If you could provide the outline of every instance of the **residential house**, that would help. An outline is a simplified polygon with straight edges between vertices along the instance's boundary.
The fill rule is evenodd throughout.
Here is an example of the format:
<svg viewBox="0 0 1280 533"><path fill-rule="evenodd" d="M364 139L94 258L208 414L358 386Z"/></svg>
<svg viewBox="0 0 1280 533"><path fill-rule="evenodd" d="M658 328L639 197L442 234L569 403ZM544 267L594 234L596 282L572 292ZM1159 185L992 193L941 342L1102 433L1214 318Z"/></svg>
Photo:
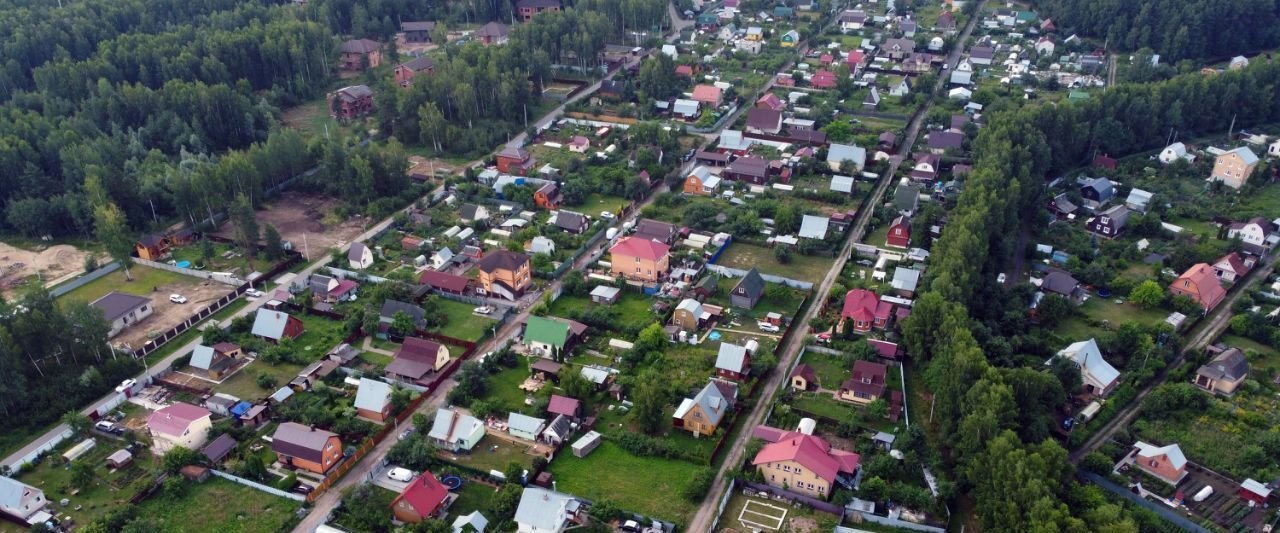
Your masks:
<svg viewBox="0 0 1280 533"><path fill-rule="evenodd" d="M868 18L867 14L861 10L846 10L839 16L839 21L841 30L846 33L853 31L861 30L866 25Z"/></svg>
<svg viewBox="0 0 1280 533"><path fill-rule="evenodd" d="M881 99L879 91L877 87L873 85L865 98L862 103L863 107L873 109L878 107Z"/></svg>
<svg viewBox="0 0 1280 533"><path fill-rule="evenodd" d="M825 239L828 228L830 225L830 221L829 217L810 215L802 215L801 225L797 235L801 238L805 238L819 240Z"/></svg>
<svg viewBox="0 0 1280 533"><path fill-rule="evenodd" d="M528 176L530 171L535 165L536 161L526 149L509 146L505 146L496 156L496 167L500 173L524 176Z"/></svg>
<svg viewBox="0 0 1280 533"><path fill-rule="evenodd" d="M614 305L619 301L621 293L621 289L605 285L599 285L592 290L590 294L591 302L604 305Z"/></svg>
<svg viewBox="0 0 1280 533"><path fill-rule="evenodd" d="M842 383L836 395L836 399L862 404L866 404L885 396L886 386L887 365L863 360L854 361L851 378Z"/></svg>
<svg viewBox="0 0 1280 533"><path fill-rule="evenodd" d="M833 171L839 171L844 162L849 161L857 171L861 171L864 167L866 162L866 149L855 145L849 145L836 143L832 143L828 148L826 161L829 167Z"/></svg>
<svg viewBox="0 0 1280 533"><path fill-rule="evenodd" d="M750 372L750 351L749 346L739 346L725 341L720 344L715 366L717 376L728 380L739 381L745 379Z"/></svg>
<svg viewBox="0 0 1280 533"><path fill-rule="evenodd" d="M535 15L545 12L558 12L562 10L562 6L560 0L519 0L515 3L516 13L522 22L529 22Z"/></svg>
<svg viewBox="0 0 1280 533"><path fill-rule="evenodd" d="M1245 251L1255 255L1263 255L1269 246L1268 239L1274 231L1276 226L1270 221L1261 217L1256 217L1244 222L1232 222L1227 229L1227 239L1238 239L1243 243Z"/></svg>
<svg viewBox="0 0 1280 533"><path fill-rule="evenodd" d="M1227 186L1238 190L1244 185L1259 163L1259 158L1247 147L1242 146L1226 152L1217 156L1209 181L1221 181Z"/></svg>
<svg viewBox="0 0 1280 533"><path fill-rule="evenodd" d="M563 210L557 212L553 222L555 226L564 231L574 234L580 235L586 232L590 224L586 216L579 213Z"/></svg>
<svg viewBox="0 0 1280 533"><path fill-rule="evenodd" d="M1171 485L1176 485L1186 476L1187 459L1177 444L1158 446L1144 442L1138 441L1129 455L1134 465L1145 472Z"/></svg>
<svg viewBox="0 0 1280 533"><path fill-rule="evenodd" d="M391 398L393 390L392 386L385 382L362 377L360 379L353 405L357 412L357 416L379 423L383 422L390 417L392 408Z"/></svg>
<svg viewBox="0 0 1280 533"><path fill-rule="evenodd" d="M952 85L968 86L973 84L973 69L969 62L963 60L952 71L949 78L949 83Z"/></svg>
<svg viewBox="0 0 1280 533"><path fill-rule="evenodd" d="M897 97L903 97L908 95L911 90L910 77L904 77L889 88L889 95Z"/></svg>
<svg viewBox="0 0 1280 533"><path fill-rule="evenodd" d="M328 94L327 101L331 117L340 121L352 120L370 114L374 109L373 91L366 85L356 85L342 88Z"/></svg>
<svg viewBox="0 0 1280 533"><path fill-rule="evenodd" d="M894 291L900 296L907 298L913 298L916 292L922 272L919 270L898 265L895 269L891 285Z"/></svg>
<svg viewBox="0 0 1280 533"><path fill-rule="evenodd" d="M1185 160L1189 163L1195 161L1195 156L1188 153L1187 148L1183 142L1176 142L1164 148L1160 153L1158 158L1161 163L1167 165L1179 160Z"/></svg>
<svg viewBox="0 0 1280 533"><path fill-rule="evenodd" d="M1242 278L1255 266L1257 259L1254 255L1246 255L1242 257L1238 252L1232 252L1220 258L1212 267L1218 279L1228 282L1233 282Z"/></svg>
<svg viewBox="0 0 1280 533"><path fill-rule="evenodd" d="M580 136L574 136L568 145L568 149L572 152L577 153L585 153L590 146L590 141L587 137L578 135Z"/></svg>
<svg viewBox="0 0 1280 533"><path fill-rule="evenodd" d="M893 205L895 210L901 215L912 216L918 207L921 187L912 183L909 178L903 177L895 189L893 199Z"/></svg>
<svg viewBox="0 0 1280 533"><path fill-rule="evenodd" d="M465 277L431 270L427 270L422 273L419 280L422 285L428 286L433 290L455 294L464 294L470 283L470 279ZM433 266L435 257L433 256Z"/></svg>
<svg viewBox="0 0 1280 533"><path fill-rule="evenodd" d="M951 131L932 131L927 136L927 144L929 151L935 154L941 155L945 153L949 150L959 151L963 148L964 134L959 132Z"/></svg>
<svg viewBox="0 0 1280 533"><path fill-rule="evenodd" d="M852 321L853 331L860 333L870 332L873 328L881 329L886 328L891 317L893 305L880 299L873 291L862 289L854 289L847 292L843 302L840 319L836 328L838 332L842 332L846 320Z"/></svg>
<svg viewBox="0 0 1280 533"><path fill-rule="evenodd" d="M1056 44L1050 36L1043 36L1035 43L1034 48L1038 55L1043 56L1052 56L1056 48Z"/></svg>
<svg viewBox="0 0 1280 533"><path fill-rule="evenodd" d="M348 262L350 267L355 270L362 270L371 266L374 261L373 251L363 243L359 242L355 242L350 245L347 256Z"/></svg>
<svg viewBox="0 0 1280 533"><path fill-rule="evenodd" d="M549 210L555 210L559 209L563 198L561 187L559 183L554 181L548 181L540 186L535 192L534 197L535 205L541 208Z"/></svg>
<svg viewBox="0 0 1280 533"><path fill-rule="evenodd" d="M510 26L497 22L489 22L474 31L472 35L477 41L486 46L493 45L499 45L507 43Z"/></svg>
<svg viewBox="0 0 1280 533"><path fill-rule="evenodd" d="M1108 179L1104 177L1090 179L1090 180L1080 187L1080 191L1085 207L1092 209L1097 209L1111 200L1115 194L1114 184Z"/></svg>
<svg viewBox="0 0 1280 533"><path fill-rule="evenodd" d="M346 70L357 71L380 66L382 57L380 44L376 41L365 39L353 39L343 43L341 47L341 67Z"/></svg>
<svg viewBox="0 0 1280 533"><path fill-rule="evenodd" d="M541 432L538 437L537 441L548 445L557 447L568 440L572 433L573 429L573 425L569 418L563 415L557 415L552 420Z"/></svg>
<svg viewBox="0 0 1280 533"><path fill-rule="evenodd" d="M692 100L714 108L719 106L722 102L722 92L720 88L712 85L701 84L694 87L691 98Z"/></svg>
<svg viewBox="0 0 1280 533"><path fill-rule="evenodd" d="M683 399L673 415L673 426L691 432L695 437L713 434L736 401L737 387L732 383L712 378L694 397Z"/></svg>
<svg viewBox="0 0 1280 533"><path fill-rule="evenodd" d="M677 305L670 322L680 330L690 332L696 332L706 323L718 315L720 309L709 304L705 305L691 298L686 298Z"/></svg>
<svg viewBox="0 0 1280 533"><path fill-rule="evenodd" d="M770 169L770 164L768 160L755 156L743 156L733 161L724 169L721 175L723 179L745 182L758 185L763 185L769 183Z"/></svg>
<svg viewBox="0 0 1280 533"><path fill-rule="evenodd" d="M1193 299L1203 308L1205 313L1213 310L1225 297L1226 293L1213 270L1208 264L1198 263L1191 267L1174 281L1169 287L1170 292L1175 296L1184 295Z"/></svg>
<svg viewBox="0 0 1280 533"><path fill-rule="evenodd" d="M541 418L537 418L514 412L510 412L508 419L508 434L514 437L530 441L537 441L538 437L546 426L546 421Z"/></svg>
<svg viewBox="0 0 1280 533"><path fill-rule="evenodd" d="M911 55L914 51L914 41L910 39L900 38L891 38L886 40L884 44L881 48L881 52L885 53L891 60L899 61Z"/></svg>
<svg viewBox="0 0 1280 533"><path fill-rule="evenodd" d="M878 143L877 148L881 151L891 153L896 150L898 141L897 135L889 131L882 132L878 138Z"/></svg>
<svg viewBox="0 0 1280 533"><path fill-rule="evenodd" d="M969 62L975 65L991 65L993 61L995 51L991 46L975 46L970 48L969 55Z"/></svg>
<svg viewBox="0 0 1280 533"><path fill-rule="evenodd" d="M1067 298L1072 301L1080 301L1084 295L1080 282L1068 273L1064 271L1056 269L1052 269L1041 281L1040 289L1046 293L1053 293Z"/></svg>
<svg viewBox="0 0 1280 533"><path fill-rule="evenodd" d="M1092 162L1092 166L1114 171L1118 166L1118 161L1107 154L1100 154L1095 156ZM1087 94L1079 91L1074 91L1069 94L1068 99L1070 100L1087 99ZM1084 96L1083 98L1077 97L1077 93Z"/></svg>
<svg viewBox="0 0 1280 533"><path fill-rule="evenodd" d="M419 306L411 303L390 299L386 299L379 313L379 319L380 327L384 329L392 324L398 314L405 314L416 328L424 327L425 310Z"/></svg>
<svg viewBox="0 0 1280 533"><path fill-rule="evenodd" d="M403 523L414 524L433 518L442 518L449 506L457 497L429 471L425 471L406 486L390 505L396 520Z"/></svg>
<svg viewBox="0 0 1280 533"><path fill-rule="evenodd" d="M391 363L387 364L384 370L385 376L389 379L414 383L424 385L430 382L430 375L443 369L450 362L450 353L448 347L440 343L430 340L417 337L406 337L397 351Z"/></svg>
<svg viewBox="0 0 1280 533"><path fill-rule="evenodd" d="M936 179L938 174L941 170L941 156L930 152L920 152L913 155L914 163L910 177L914 181L919 182L927 186L931 186Z"/></svg>
<svg viewBox="0 0 1280 533"><path fill-rule="evenodd" d="M747 41L759 42L763 40L763 28L756 26L749 26L746 31L744 39Z"/></svg>
<svg viewBox="0 0 1280 533"><path fill-rule="evenodd" d="M920 74L932 72L934 56L932 54L924 52L914 52L905 58L900 64L901 70L905 73L909 73ZM907 94L910 88L909 77L904 77L900 80L898 85L903 85L900 96Z"/></svg>
<svg viewBox="0 0 1280 533"><path fill-rule="evenodd" d="M1134 211L1141 213L1145 213L1153 197L1153 193L1141 189L1133 188L1125 201L1125 206Z"/></svg>
<svg viewBox="0 0 1280 533"><path fill-rule="evenodd" d="M482 205L468 203L461 206L458 211L460 220L465 223L470 224L478 222L487 222L490 216L488 209Z"/></svg>
<svg viewBox="0 0 1280 533"><path fill-rule="evenodd" d="M900 248L909 248L911 237L910 219L903 215L899 215L890 223L889 230L886 240L886 246Z"/></svg>
<svg viewBox="0 0 1280 533"><path fill-rule="evenodd" d="M674 242L679 232L679 228L673 224L645 218L638 221L633 236L639 238L646 239L669 245Z"/></svg>
<svg viewBox="0 0 1280 533"><path fill-rule="evenodd" d="M687 121L692 122L696 120L700 117L700 105L698 101L687 99L675 99L671 105L672 114L677 118Z"/></svg>
<svg viewBox="0 0 1280 533"><path fill-rule="evenodd" d="M222 462L236 447L238 443L230 434L224 433L213 440L203 447L200 451L205 457L207 457L212 465L216 465Z"/></svg>
<svg viewBox="0 0 1280 533"><path fill-rule="evenodd" d="M243 354L242 350L238 345L224 341L213 346L197 345L191 354L190 365L199 374L214 380L220 380L228 371L232 370Z"/></svg>
<svg viewBox="0 0 1280 533"><path fill-rule="evenodd" d="M453 453L470 452L485 435L484 423L475 417L460 413L452 409L438 408L430 431L427 436L435 447Z"/></svg>
<svg viewBox="0 0 1280 533"><path fill-rule="evenodd" d="M152 450L157 455L162 455L176 447L182 447L191 450L199 450L206 442L211 425L211 412L205 408L181 402L177 402L162 408L150 414L147 419L147 429L152 438Z"/></svg>
<svg viewBox="0 0 1280 533"><path fill-rule="evenodd" d="M1074 363L1080 370L1085 393L1091 396L1099 397L1109 395L1119 382L1119 371L1106 361L1101 352L1095 339L1092 338L1086 341L1078 341L1068 346L1057 353L1055 357L1064 358ZM1052 357L1044 364L1049 365L1054 361Z"/></svg>
<svg viewBox="0 0 1280 533"><path fill-rule="evenodd" d="M686 194L699 195L711 195L716 193L721 180L719 176L712 174L709 168L699 165L692 170L686 179L684 185L684 191Z"/></svg>
<svg viewBox="0 0 1280 533"><path fill-rule="evenodd" d="M954 33L957 29L957 25L954 16L954 14L950 11L945 10L940 13L935 22L934 29L950 33Z"/></svg>
<svg viewBox="0 0 1280 533"><path fill-rule="evenodd" d="M664 278L669 270L670 248L667 244L636 236L630 236L623 239L609 249L610 254L611 274L615 276L622 276L631 280L652 283L656 282Z"/></svg>
<svg viewBox="0 0 1280 533"><path fill-rule="evenodd" d="M525 248L528 252L534 255L551 255L555 254L556 246L553 240L543 236L536 236L532 239L531 239Z"/></svg>
<svg viewBox="0 0 1280 533"><path fill-rule="evenodd" d="M917 29L917 24L915 20L908 19L903 21L899 24L899 28L902 32L904 37L911 38L915 36Z"/></svg>
<svg viewBox="0 0 1280 533"><path fill-rule="evenodd" d="M587 329L585 325L573 320L535 316L530 316L527 320L523 335L523 343L532 354L542 357L556 359L565 355L584 337Z"/></svg>
<svg viewBox="0 0 1280 533"><path fill-rule="evenodd" d="M748 309L753 309L763 296L765 291L765 283L757 268L752 268L734 287L730 293L730 305L741 308Z"/></svg>
<svg viewBox="0 0 1280 533"><path fill-rule="evenodd" d="M548 402L547 413L567 417L569 420L576 421L582 417L582 404L580 400L563 396L553 394Z"/></svg>
<svg viewBox="0 0 1280 533"><path fill-rule="evenodd" d="M1126 205L1116 205L1097 215L1087 220L1086 225L1087 230L1096 235L1109 239L1119 236L1132 212Z"/></svg>
<svg viewBox="0 0 1280 533"><path fill-rule="evenodd" d="M402 87L409 87L412 83L413 78L420 74L424 74L428 75L434 73L434 61L430 58L426 56L421 56L396 66L394 70L395 81Z"/></svg>
<svg viewBox="0 0 1280 533"><path fill-rule="evenodd" d="M272 436L271 448L277 455L279 463L286 468L303 470L317 474L324 475L343 458L343 446L338 434L293 422L286 422L279 425Z"/></svg>
<svg viewBox="0 0 1280 533"><path fill-rule="evenodd" d="M1242 351L1237 348L1229 348L1216 356L1208 363L1197 370L1194 382L1197 386L1207 391L1224 395L1231 395L1248 375L1249 365Z"/></svg>
<svg viewBox="0 0 1280 533"><path fill-rule="evenodd" d="M514 516L517 527L517 533L560 533L584 523L588 520L583 503L573 496L535 486L528 486L524 489Z"/></svg>
<svg viewBox="0 0 1280 533"><path fill-rule="evenodd" d="M891 342L875 339L867 339L867 343L877 350L879 356L891 360L900 360L904 354L903 350L898 344Z"/></svg>
<svg viewBox="0 0 1280 533"><path fill-rule="evenodd" d="M401 23L401 30L407 43L431 43L431 38L430 32L434 30L436 26L436 22L432 21L412 21Z"/></svg>
<svg viewBox="0 0 1280 533"><path fill-rule="evenodd" d="M19 521L24 525L43 524L53 516L45 510L48 505L48 501L41 489L26 484L7 476L0 476L0 512Z"/></svg>
<svg viewBox="0 0 1280 533"><path fill-rule="evenodd" d="M1054 213L1059 220L1065 220L1072 217L1079 208L1072 202L1066 193L1060 193L1049 201L1048 207L1050 211Z"/></svg>
<svg viewBox="0 0 1280 533"><path fill-rule="evenodd" d="M774 93L770 92L762 96L756 101L755 106L757 108L761 108L779 112L785 111L787 107L786 103ZM781 121L781 117L779 117L779 122Z"/></svg>
<svg viewBox="0 0 1280 533"><path fill-rule="evenodd" d="M504 250L498 250L485 255L477 264L479 274L478 279L480 286L486 294L504 298L513 301L521 297L531 284L530 257L521 253Z"/></svg>
<svg viewBox="0 0 1280 533"><path fill-rule="evenodd" d="M748 111L746 128L748 132L760 134L777 134L781 131L783 115L781 111L759 107L753 107Z"/></svg>
<svg viewBox="0 0 1280 533"><path fill-rule="evenodd" d="M800 431L777 431L766 434L776 434L777 438L760 449L751 461L767 484L820 499L827 499L839 485L851 487L860 465L860 454L833 448L826 440Z"/></svg>
<svg viewBox="0 0 1280 533"><path fill-rule="evenodd" d="M156 261L161 261L170 254L172 244L169 238L160 234L146 234L135 243L135 252L138 257L145 260Z"/></svg>
<svg viewBox="0 0 1280 533"><path fill-rule="evenodd" d="M835 73L829 70L823 69L816 72L810 77L809 82L812 87L819 89L834 89L837 85Z"/></svg>
<svg viewBox="0 0 1280 533"><path fill-rule="evenodd" d="M144 297L113 291L91 302L90 306L101 310L105 321L109 324L108 338L114 337L126 328L144 320L154 313L154 307L150 304L150 300Z"/></svg>
<svg viewBox="0 0 1280 533"><path fill-rule="evenodd" d="M790 382L792 389L799 391L806 391L815 390L820 386L815 372L812 367L802 363L796 366L791 375Z"/></svg>
<svg viewBox="0 0 1280 533"><path fill-rule="evenodd" d="M251 334L274 344L278 343L285 338L295 339L304 333L306 327L301 320L281 311L260 308L256 314Z"/></svg>

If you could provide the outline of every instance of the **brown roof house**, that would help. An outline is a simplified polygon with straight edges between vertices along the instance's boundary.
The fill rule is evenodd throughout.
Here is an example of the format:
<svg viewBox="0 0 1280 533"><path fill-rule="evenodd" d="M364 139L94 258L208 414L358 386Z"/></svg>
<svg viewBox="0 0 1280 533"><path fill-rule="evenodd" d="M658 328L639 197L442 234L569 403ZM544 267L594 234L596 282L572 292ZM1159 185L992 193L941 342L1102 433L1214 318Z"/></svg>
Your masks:
<svg viewBox="0 0 1280 533"><path fill-rule="evenodd" d="M409 43L430 43L431 39L430 32L434 30L437 24L435 21L409 21L401 23L401 30L405 37L405 41Z"/></svg>
<svg viewBox="0 0 1280 533"><path fill-rule="evenodd" d="M277 453L279 463L287 468L300 469L323 475L339 462L343 455L342 442L337 434L327 431L292 422L286 422L278 426L272 437L272 450Z"/></svg>
<svg viewBox="0 0 1280 533"><path fill-rule="evenodd" d="M1172 283L1169 287L1170 292L1175 296L1184 295L1189 297L1199 303L1206 313L1212 310L1225 298L1226 293L1211 266L1204 263L1199 263L1191 267Z"/></svg>
<svg viewBox="0 0 1280 533"><path fill-rule="evenodd" d="M522 22L528 22L536 15L547 11L554 12L561 11L562 7L560 0L517 0L515 5L517 13Z"/></svg>
<svg viewBox="0 0 1280 533"><path fill-rule="evenodd" d="M802 391L816 390L819 385L816 373L811 366L802 363L796 366L792 373L790 383L793 390Z"/></svg>
<svg viewBox="0 0 1280 533"><path fill-rule="evenodd" d="M374 108L373 93L367 85L356 85L342 88L328 94L328 104L331 117L341 121L350 120L364 116L372 112Z"/></svg>
<svg viewBox="0 0 1280 533"><path fill-rule="evenodd" d="M869 403L885 395L886 385L887 365L862 360L854 361L851 378L842 383L836 396L837 399L862 404Z"/></svg>
<svg viewBox="0 0 1280 533"><path fill-rule="evenodd" d="M474 31L472 35L477 41L486 46L493 45L499 45L507 43L510 26L497 22L489 22Z"/></svg>
<svg viewBox="0 0 1280 533"><path fill-rule="evenodd" d="M422 384L429 382L430 375L443 369L449 362L450 354L447 346L437 342L416 337L406 337L392 362L386 366L385 371L386 377L390 379Z"/></svg>
<svg viewBox="0 0 1280 533"><path fill-rule="evenodd" d="M367 39L354 39L344 42L341 48L341 67L346 70L357 71L380 66L382 57L379 42Z"/></svg>
<svg viewBox="0 0 1280 533"><path fill-rule="evenodd" d="M1224 395L1231 395L1247 376L1249 371L1249 365L1242 351L1237 348L1231 348L1224 351L1208 363L1197 370L1195 384L1205 390Z"/></svg>
<svg viewBox="0 0 1280 533"><path fill-rule="evenodd" d="M422 56L396 66L394 70L394 75L397 83L402 87L409 87L412 83L413 78L420 74L432 74L434 71L434 62L430 57Z"/></svg>
<svg viewBox="0 0 1280 533"><path fill-rule="evenodd" d="M530 257L524 254L500 249L485 256L477 264L479 274L478 281L481 287L487 294L514 301L525 293L531 283Z"/></svg>
<svg viewBox="0 0 1280 533"><path fill-rule="evenodd" d="M783 116L782 112L768 108L754 107L749 110L747 116L746 130L750 133L765 134L776 134L781 132Z"/></svg>

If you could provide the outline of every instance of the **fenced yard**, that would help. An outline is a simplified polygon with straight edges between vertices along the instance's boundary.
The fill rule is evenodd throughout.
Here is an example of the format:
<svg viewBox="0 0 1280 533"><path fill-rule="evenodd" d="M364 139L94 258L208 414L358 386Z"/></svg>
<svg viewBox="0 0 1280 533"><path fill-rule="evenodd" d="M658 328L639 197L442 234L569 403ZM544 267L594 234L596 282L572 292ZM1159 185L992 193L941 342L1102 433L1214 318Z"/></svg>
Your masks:
<svg viewBox="0 0 1280 533"><path fill-rule="evenodd" d="M687 522L696 507L681 495L693 481L694 476L699 467L683 461L651 457L640 457L629 454L613 443L606 440L586 458L580 458L567 453L560 454L549 468L557 481L558 490L593 500L607 499L624 509L681 524Z"/></svg>
<svg viewBox="0 0 1280 533"><path fill-rule="evenodd" d="M774 249L762 246L735 241L726 248L716 263L727 267L744 270L756 268L762 273L816 283L820 282L832 265L833 258L827 257L802 255L793 250L788 263L782 263L777 260Z"/></svg>
<svg viewBox="0 0 1280 533"><path fill-rule="evenodd" d="M210 477L206 482L199 484L189 483L185 494L176 500L157 494L140 504L138 512L140 516L154 517L174 531L209 531L255 533L272 533L289 529L296 521L294 513L299 506L299 502L270 495L263 492L216 477Z"/></svg>

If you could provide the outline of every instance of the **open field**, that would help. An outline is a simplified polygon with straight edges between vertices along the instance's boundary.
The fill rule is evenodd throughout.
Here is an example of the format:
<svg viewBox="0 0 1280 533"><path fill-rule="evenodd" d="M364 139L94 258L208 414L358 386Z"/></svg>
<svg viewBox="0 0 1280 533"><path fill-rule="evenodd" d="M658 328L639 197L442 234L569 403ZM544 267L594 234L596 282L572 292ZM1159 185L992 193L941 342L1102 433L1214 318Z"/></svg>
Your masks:
<svg viewBox="0 0 1280 533"><path fill-rule="evenodd" d="M652 301L645 297L630 290L624 290L617 303L609 307L617 312L614 332L622 332L637 331L658 320L650 308ZM549 315L570 318L594 306L601 305L592 302L589 297L563 295L554 302L549 310ZM633 340L626 335L619 335L626 340Z"/></svg>
<svg viewBox="0 0 1280 533"><path fill-rule="evenodd" d="M148 339L181 323L197 312L231 292L234 288L221 283L139 265L134 265L129 270L135 280L127 282L124 270L120 269L66 294L62 298L70 301L91 302L111 292L115 291L147 297L154 310L153 314L140 322L129 326L111 339L111 343L137 348L145 344ZM178 305L168 300L169 294L179 294L187 298L187 303Z"/></svg>
<svg viewBox="0 0 1280 533"><path fill-rule="evenodd" d="M0 293L7 298L11 297L13 290L23 285L34 282L31 278L38 275L43 284L51 286L71 278L83 271L85 259L90 253L72 246L63 244L49 247L40 251L31 251L0 242Z"/></svg>
<svg viewBox="0 0 1280 533"><path fill-rule="evenodd" d="M477 315L473 312L475 306L462 302L437 297L430 300L448 316L448 321L445 326L431 331L433 332L468 341L478 341L493 326L497 323L495 320ZM459 357L461 353L461 347L450 347L452 353L455 349Z"/></svg>
<svg viewBox="0 0 1280 533"><path fill-rule="evenodd" d="M608 210L616 214L629 202L625 200L617 197L607 196L597 193L592 193L581 206L571 208L591 217L598 217L602 211Z"/></svg>
<svg viewBox="0 0 1280 533"><path fill-rule="evenodd" d="M593 500L608 499L623 509L681 523L687 521L696 507L680 495L692 481L698 467L686 462L672 459L633 456L607 440L585 458L579 458L570 454L560 454L549 468L558 482L558 490Z"/></svg>
<svg viewBox="0 0 1280 533"><path fill-rule="evenodd" d="M779 263L775 257L773 249L740 242L731 243L716 263L724 266L744 270L748 270L755 267L762 273L781 276L802 281L818 283L831 267L833 261L832 257L806 256L793 252L789 264Z"/></svg>
<svg viewBox="0 0 1280 533"><path fill-rule="evenodd" d="M254 214L259 226L273 225L285 240L294 244L297 250L304 253L309 261L326 255L329 248L344 245L362 233L366 220L358 216L343 220L337 217L335 209L341 204L340 200L287 191ZM235 223L229 222L220 227L215 234L228 238L235 238Z"/></svg>
<svg viewBox="0 0 1280 533"><path fill-rule="evenodd" d="M154 517L166 525L169 531L180 532L210 531L252 533L256 532L271 533L288 529L295 521L294 512L300 504L292 500L273 496L220 478L211 477L203 484L188 484L187 493L176 501L157 495L139 505L138 516Z"/></svg>
<svg viewBox="0 0 1280 533"><path fill-rule="evenodd" d="M280 387L287 385L304 366L296 365L283 362L273 366L259 360L251 363L220 384L214 385L197 379L193 384L197 386L211 387L216 391L234 396L247 401L253 401L267 397ZM257 385L256 380L260 374L268 374L275 380L276 386L270 389L264 389Z"/></svg>
<svg viewBox="0 0 1280 533"><path fill-rule="evenodd" d="M491 498L495 492L494 488L484 484L465 479L461 488L457 491L458 499L449 507L447 523L451 523L458 517L479 510L482 514L489 510Z"/></svg>
<svg viewBox="0 0 1280 533"><path fill-rule="evenodd" d="M1114 328L1127 321L1133 321L1145 326L1149 326L1161 323L1169 315L1170 311L1158 308L1154 309L1145 309L1128 302L1122 303L1115 303L1115 298L1107 299L1093 297L1078 308L1082 312L1089 318L1100 321L1106 321ZM1080 318L1072 318L1063 322L1055 331L1066 340L1073 342L1097 335L1097 328L1092 328Z"/></svg>

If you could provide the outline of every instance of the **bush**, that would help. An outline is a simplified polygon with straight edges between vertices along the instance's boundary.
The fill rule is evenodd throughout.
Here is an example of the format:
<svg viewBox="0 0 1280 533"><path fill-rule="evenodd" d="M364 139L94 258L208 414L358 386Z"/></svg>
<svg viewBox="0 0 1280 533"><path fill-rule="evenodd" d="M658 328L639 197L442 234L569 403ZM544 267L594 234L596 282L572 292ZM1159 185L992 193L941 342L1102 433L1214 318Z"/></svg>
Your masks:
<svg viewBox="0 0 1280 533"><path fill-rule="evenodd" d="M708 467L705 467L698 470L689 484L682 490L682 494L689 502L698 502L702 500L710 489L715 476L715 471Z"/></svg>
<svg viewBox="0 0 1280 533"><path fill-rule="evenodd" d="M277 382L276 378L265 372L261 372L256 379L256 384L261 388L265 390L273 389L276 386Z"/></svg>

